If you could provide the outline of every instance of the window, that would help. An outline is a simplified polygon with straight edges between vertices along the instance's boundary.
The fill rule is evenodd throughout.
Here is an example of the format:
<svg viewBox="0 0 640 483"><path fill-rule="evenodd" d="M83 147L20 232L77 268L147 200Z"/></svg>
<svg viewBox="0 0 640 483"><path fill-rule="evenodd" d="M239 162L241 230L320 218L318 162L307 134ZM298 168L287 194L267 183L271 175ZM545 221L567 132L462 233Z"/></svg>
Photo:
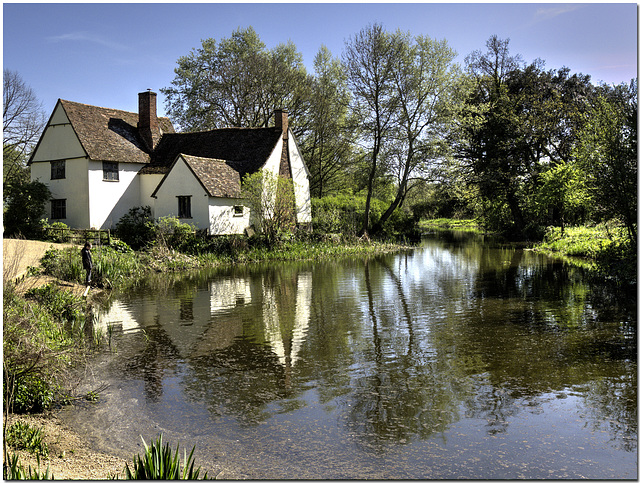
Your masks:
<svg viewBox="0 0 640 483"><path fill-rule="evenodd" d="M119 181L118 163L116 162L103 161L103 180L108 181Z"/></svg>
<svg viewBox="0 0 640 483"><path fill-rule="evenodd" d="M191 218L191 196L178 196L178 218Z"/></svg>
<svg viewBox="0 0 640 483"><path fill-rule="evenodd" d="M51 219L66 219L66 199L52 199L51 202Z"/></svg>
<svg viewBox="0 0 640 483"><path fill-rule="evenodd" d="M234 208L234 216L243 216L244 212L244 207L241 205L235 205Z"/></svg>
<svg viewBox="0 0 640 483"><path fill-rule="evenodd" d="M64 179L65 177L65 162L66 161L63 160L59 161L52 161L51 164L51 178L52 180L57 179Z"/></svg>

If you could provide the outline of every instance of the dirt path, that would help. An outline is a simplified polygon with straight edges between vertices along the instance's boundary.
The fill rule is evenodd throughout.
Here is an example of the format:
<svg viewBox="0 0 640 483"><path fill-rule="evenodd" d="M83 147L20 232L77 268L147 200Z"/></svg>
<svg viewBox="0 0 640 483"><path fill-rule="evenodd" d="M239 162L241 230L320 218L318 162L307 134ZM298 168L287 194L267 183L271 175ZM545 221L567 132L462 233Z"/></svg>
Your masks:
<svg viewBox="0 0 640 483"><path fill-rule="evenodd" d="M3 281L15 279L26 274L29 266L36 267L40 265L40 261L46 251L52 247L61 249L74 246L75 245L28 240L3 238Z"/></svg>

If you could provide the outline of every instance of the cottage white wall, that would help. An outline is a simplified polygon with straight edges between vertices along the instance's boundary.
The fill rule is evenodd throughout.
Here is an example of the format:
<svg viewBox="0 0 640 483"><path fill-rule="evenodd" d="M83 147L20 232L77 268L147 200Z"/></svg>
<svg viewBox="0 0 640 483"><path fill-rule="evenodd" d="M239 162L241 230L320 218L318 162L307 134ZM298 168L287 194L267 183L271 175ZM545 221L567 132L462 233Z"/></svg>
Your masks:
<svg viewBox="0 0 640 483"><path fill-rule="evenodd" d="M231 198L227 198L209 197L209 235L221 235L242 234L246 228L250 226L250 210L248 206L243 206L243 214L240 216L235 214L235 206L240 205L244 205L244 200Z"/></svg>
<svg viewBox="0 0 640 483"><path fill-rule="evenodd" d="M51 162L32 162L31 167L31 180L38 180L49 187L52 199L66 199L66 218L57 220L51 220L51 202L47 203L45 218L48 218L50 222L59 221L72 228L89 228L89 189L87 172L89 160L84 158L65 159L65 179L51 179Z"/></svg>
<svg viewBox="0 0 640 483"><path fill-rule="evenodd" d="M180 219L180 221L194 225L199 229L209 229L209 197L205 190L182 159L179 159L172 169L167 175L156 194L154 216L157 218L168 216L178 216L178 196L191 196L191 212L192 218L184 219Z"/></svg>
<svg viewBox="0 0 640 483"><path fill-rule="evenodd" d="M140 163L118 163L118 181L103 180L103 165L101 161L89 161L88 173L89 183L89 201L90 219L89 228L113 229L122 216L126 214L131 208L139 205L140 195L140 188L138 172L144 165Z"/></svg>
<svg viewBox="0 0 640 483"><path fill-rule="evenodd" d="M309 182L309 173L303 159L293 133L289 130L289 141L288 145L290 162L294 187L294 192L297 210L297 219L298 223L311 223L312 219L311 210L311 204Z"/></svg>
<svg viewBox="0 0 640 483"><path fill-rule="evenodd" d="M155 217L155 199L151 197L151 196L164 176L163 174L144 174L139 176L138 174L140 190L140 198L136 205L137 206L150 206L152 215Z"/></svg>

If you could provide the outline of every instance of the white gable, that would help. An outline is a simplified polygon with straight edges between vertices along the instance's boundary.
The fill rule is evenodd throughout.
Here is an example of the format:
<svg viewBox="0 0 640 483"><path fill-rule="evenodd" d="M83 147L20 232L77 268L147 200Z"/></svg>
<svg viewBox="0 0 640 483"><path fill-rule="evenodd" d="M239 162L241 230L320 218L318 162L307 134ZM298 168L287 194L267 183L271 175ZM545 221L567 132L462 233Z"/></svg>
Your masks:
<svg viewBox="0 0 640 483"><path fill-rule="evenodd" d="M88 156L81 144L61 104L58 103L45 129L34 154L32 158L32 163L45 161L80 158Z"/></svg>

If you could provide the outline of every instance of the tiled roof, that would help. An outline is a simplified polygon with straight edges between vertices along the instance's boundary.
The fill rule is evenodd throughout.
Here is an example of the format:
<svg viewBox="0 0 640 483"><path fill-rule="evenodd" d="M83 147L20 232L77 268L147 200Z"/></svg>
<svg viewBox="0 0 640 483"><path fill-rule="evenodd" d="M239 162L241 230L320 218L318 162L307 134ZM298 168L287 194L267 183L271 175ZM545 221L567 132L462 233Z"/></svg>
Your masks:
<svg viewBox="0 0 640 483"><path fill-rule="evenodd" d="M241 179L239 173L228 165L223 160L182 155L182 157L208 193L211 197L241 198Z"/></svg>
<svg viewBox="0 0 640 483"><path fill-rule="evenodd" d="M248 173L256 172L264 165L282 135L282 130L275 128L226 128L203 132L164 134L152 156L151 164L143 168L143 173L156 172L166 172L176 158L180 154L204 158L223 160L232 168L238 172L241 177Z"/></svg>
<svg viewBox="0 0 640 483"><path fill-rule="evenodd" d="M64 100L60 101L82 145L90 158L95 160L125 162L150 163L150 158L138 133L137 125L138 121L138 114L120 110L98 107ZM163 133L174 133L174 129L168 118L158 118L159 125Z"/></svg>

